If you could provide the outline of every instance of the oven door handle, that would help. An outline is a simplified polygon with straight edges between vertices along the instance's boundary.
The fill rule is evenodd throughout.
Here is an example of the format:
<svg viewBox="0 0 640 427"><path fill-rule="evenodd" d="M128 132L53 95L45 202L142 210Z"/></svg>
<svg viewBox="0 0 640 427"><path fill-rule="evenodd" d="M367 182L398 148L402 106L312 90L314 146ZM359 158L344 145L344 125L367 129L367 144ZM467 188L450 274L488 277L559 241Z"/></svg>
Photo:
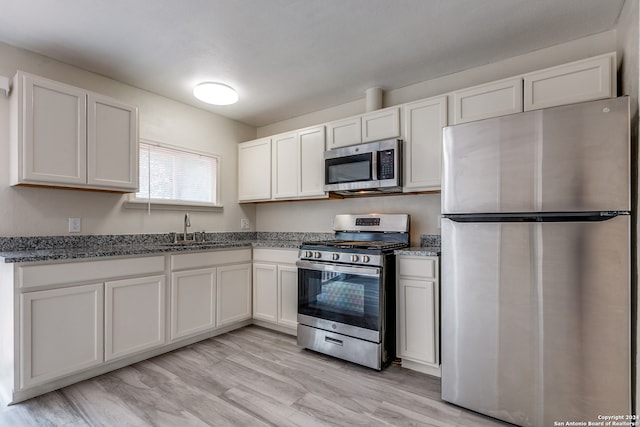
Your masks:
<svg viewBox="0 0 640 427"><path fill-rule="evenodd" d="M297 267L303 269L319 271L343 273L348 274L352 274L364 276L380 276L380 268L351 266L347 266L332 264L328 264L316 263L309 261L300 260L296 262Z"/></svg>

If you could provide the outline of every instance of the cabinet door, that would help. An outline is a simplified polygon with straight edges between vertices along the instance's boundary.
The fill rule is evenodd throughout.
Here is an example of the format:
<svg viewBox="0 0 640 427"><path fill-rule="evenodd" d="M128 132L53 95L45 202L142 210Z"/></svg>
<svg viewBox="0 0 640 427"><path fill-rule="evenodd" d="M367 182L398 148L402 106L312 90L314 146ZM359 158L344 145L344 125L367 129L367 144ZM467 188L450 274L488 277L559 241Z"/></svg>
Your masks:
<svg viewBox="0 0 640 427"><path fill-rule="evenodd" d="M137 108L97 95L90 94L88 98L87 137L88 185L108 189L137 191L138 183L138 127Z"/></svg>
<svg viewBox="0 0 640 427"><path fill-rule="evenodd" d="M299 158L297 133L290 133L276 136L272 138L272 194L275 199L295 198L298 194Z"/></svg>
<svg viewBox="0 0 640 427"><path fill-rule="evenodd" d="M216 313L217 320L216 325L218 327L251 318L252 314L251 301L251 264L217 267L217 295L216 302L217 306Z"/></svg>
<svg viewBox="0 0 640 427"><path fill-rule="evenodd" d="M447 96L442 96L405 104L403 113L404 121L404 154L405 164L404 191L428 191L440 190L441 186L442 152L442 128L447 125Z"/></svg>
<svg viewBox="0 0 640 427"><path fill-rule="evenodd" d="M215 325L216 269L212 268L203 269L172 273L171 290L171 341L187 336L213 329Z"/></svg>
<svg viewBox="0 0 640 427"><path fill-rule="evenodd" d="M20 294L20 387L24 388L45 382L103 363L103 286L102 283Z"/></svg>
<svg viewBox="0 0 640 427"><path fill-rule="evenodd" d="M267 264L253 263L253 318L270 322L277 323L278 315L278 287L277 266L274 264Z"/></svg>
<svg viewBox="0 0 640 427"><path fill-rule="evenodd" d="M362 143L361 116L350 118L332 122L327 125L327 143L326 150Z"/></svg>
<svg viewBox="0 0 640 427"><path fill-rule="evenodd" d="M165 341L165 275L105 282L105 360L111 360L163 345Z"/></svg>
<svg viewBox="0 0 640 427"><path fill-rule="evenodd" d="M524 78L524 110L526 111L549 107L605 98L616 96L615 54L604 55L575 62L527 74Z"/></svg>
<svg viewBox="0 0 640 427"><path fill-rule="evenodd" d="M398 281L399 327L399 356L421 362L433 364L439 363L436 356L436 332L435 305L436 301L435 294L435 285L433 281L410 279L401 277Z"/></svg>
<svg viewBox="0 0 640 427"><path fill-rule="evenodd" d="M281 325L297 329L298 290L298 281L297 268L294 266L288 266L278 265L277 269L278 275L278 317L277 322Z"/></svg>
<svg viewBox="0 0 640 427"><path fill-rule="evenodd" d="M266 138L258 140L239 144L238 149L238 199L240 202L247 201L252 201L267 200L271 199L271 139Z"/></svg>
<svg viewBox="0 0 640 427"><path fill-rule="evenodd" d="M303 130L298 133L299 149L299 196L304 197L323 196L327 194L323 191L324 182L324 161L325 139L325 130L324 126L317 127Z"/></svg>
<svg viewBox="0 0 640 427"><path fill-rule="evenodd" d="M454 92L453 94L454 110L454 124L458 124L482 119L515 113L523 111L523 82L522 78L515 78L478 86Z"/></svg>
<svg viewBox="0 0 640 427"><path fill-rule="evenodd" d="M76 88L45 79L24 75L22 97L23 109L15 114L23 114L22 129L22 143L20 148L22 152L19 178L21 182L49 184L86 184L86 92Z"/></svg>
<svg viewBox="0 0 640 427"><path fill-rule="evenodd" d="M399 106L371 112L363 115L362 118L362 142L369 142L383 139L399 137L400 135L400 111Z"/></svg>

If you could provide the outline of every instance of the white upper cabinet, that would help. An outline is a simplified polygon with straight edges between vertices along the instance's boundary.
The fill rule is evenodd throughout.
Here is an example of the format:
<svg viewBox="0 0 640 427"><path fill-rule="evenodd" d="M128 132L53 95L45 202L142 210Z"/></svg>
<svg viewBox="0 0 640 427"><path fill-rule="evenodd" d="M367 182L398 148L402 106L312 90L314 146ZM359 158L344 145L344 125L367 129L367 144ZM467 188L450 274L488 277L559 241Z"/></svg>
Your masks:
<svg viewBox="0 0 640 427"><path fill-rule="evenodd" d="M13 79L14 93L11 98L11 185L35 185L107 190L130 192L138 190L138 117L137 108L119 102L81 89L19 71Z"/></svg>
<svg viewBox="0 0 640 427"><path fill-rule="evenodd" d="M326 149L329 150L336 148L384 139L400 137L400 107L391 107L381 110L377 110L358 116L332 122L327 125L327 140Z"/></svg>
<svg viewBox="0 0 640 427"><path fill-rule="evenodd" d="M403 106L404 128L404 180L403 190L407 192L418 191L438 191L441 187L442 128L447 126L447 96L440 96L406 104Z"/></svg>
<svg viewBox="0 0 640 427"><path fill-rule="evenodd" d="M524 78L524 110L528 111L543 108L616 96L616 79L615 73L616 57L615 53L602 55L526 74Z"/></svg>
<svg viewBox="0 0 640 427"><path fill-rule="evenodd" d="M369 142L389 138L400 137L400 107L393 107L384 109L373 111L363 115L362 118L362 142Z"/></svg>
<svg viewBox="0 0 640 427"><path fill-rule="evenodd" d="M88 99L87 138L88 184L95 187L130 189L132 191L136 191L138 184L138 143L137 108L101 96L89 94Z"/></svg>
<svg viewBox="0 0 640 427"><path fill-rule="evenodd" d="M324 159L325 137L325 126L318 126L320 127L309 128L298 132L299 152L299 191L298 195L301 197L322 197L326 195L323 189L324 185Z"/></svg>
<svg viewBox="0 0 640 427"><path fill-rule="evenodd" d="M323 191L324 180L324 160L325 130L324 125L279 135L272 137L272 191L273 199L281 200L308 197L323 197L327 194Z"/></svg>
<svg viewBox="0 0 640 427"><path fill-rule="evenodd" d="M523 79L519 77L518 78L508 79L481 85L453 92L452 96L454 105L454 111L453 124L457 124L515 113L523 111Z"/></svg>
<svg viewBox="0 0 640 427"><path fill-rule="evenodd" d="M362 143L362 132L361 117L357 116L332 122L327 125L327 134L326 149L329 150L342 147Z"/></svg>
<svg viewBox="0 0 640 427"><path fill-rule="evenodd" d="M238 144L238 199L240 202L271 200L271 138L263 138L256 140Z"/></svg>
<svg viewBox="0 0 640 427"><path fill-rule="evenodd" d="M298 194L299 158L299 145L296 132L274 136L272 140L272 190L273 198L280 199L295 198Z"/></svg>

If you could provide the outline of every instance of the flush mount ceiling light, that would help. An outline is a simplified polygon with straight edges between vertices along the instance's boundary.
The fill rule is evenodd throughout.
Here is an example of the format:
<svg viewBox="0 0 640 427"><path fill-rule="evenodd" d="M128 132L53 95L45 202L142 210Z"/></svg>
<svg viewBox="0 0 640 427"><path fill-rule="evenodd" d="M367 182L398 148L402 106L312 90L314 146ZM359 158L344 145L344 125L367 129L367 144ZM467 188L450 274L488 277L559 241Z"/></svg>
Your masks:
<svg viewBox="0 0 640 427"><path fill-rule="evenodd" d="M238 99L238 95L234 89L227 85L221 83L209 82L199 83L193 90L193 93L196 98L206 103L217 105L227 105L234 104Z"/></svg>

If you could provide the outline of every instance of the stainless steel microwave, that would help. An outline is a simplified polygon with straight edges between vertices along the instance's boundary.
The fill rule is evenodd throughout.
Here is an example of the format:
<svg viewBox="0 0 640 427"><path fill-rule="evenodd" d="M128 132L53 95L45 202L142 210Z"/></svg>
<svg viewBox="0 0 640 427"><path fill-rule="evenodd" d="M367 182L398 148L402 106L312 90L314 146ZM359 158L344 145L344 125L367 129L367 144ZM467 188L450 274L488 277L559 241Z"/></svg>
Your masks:
<svg viewBox="0 0 640 427"><path fill-rule="evenodd" d="M325 162L325 180L324 191L345 195L352 195L374 193L389 193L402 191L402 140L396 139L388 139L326 151L324 156Z"/></svg>

